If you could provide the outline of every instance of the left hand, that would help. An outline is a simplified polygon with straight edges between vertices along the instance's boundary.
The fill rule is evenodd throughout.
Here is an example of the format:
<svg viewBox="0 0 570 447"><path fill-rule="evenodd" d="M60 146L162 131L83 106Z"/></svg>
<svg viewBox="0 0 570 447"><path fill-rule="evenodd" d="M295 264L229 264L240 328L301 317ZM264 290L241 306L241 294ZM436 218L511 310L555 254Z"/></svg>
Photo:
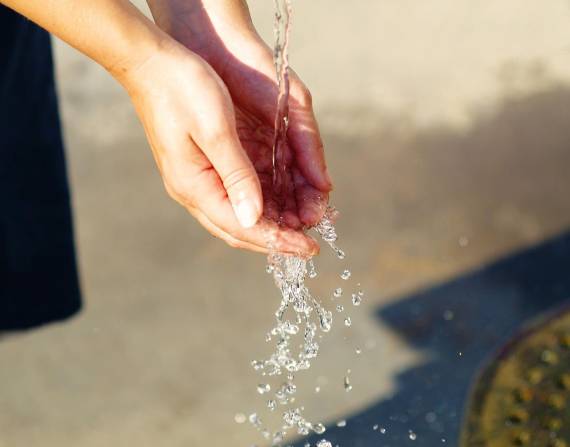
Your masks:
<svg viewBox="0 0 570 447"><path fill-rule="evenodd" d="M272 52L255 31L245 4L242 0L148 0L156 23L178 41L204 58L215 70L227 86L234 103L238 135L259 176L263 191L265 216L285 222L289 226L296 229L315 225L324 214L332 184L326 168L322 141L313 110L310 93L295 73L290 69L290 90L288 143L286 150L287 177L291 180L283 206L279 206L272 189L272 164L274 129L278 90Z"/></svg>

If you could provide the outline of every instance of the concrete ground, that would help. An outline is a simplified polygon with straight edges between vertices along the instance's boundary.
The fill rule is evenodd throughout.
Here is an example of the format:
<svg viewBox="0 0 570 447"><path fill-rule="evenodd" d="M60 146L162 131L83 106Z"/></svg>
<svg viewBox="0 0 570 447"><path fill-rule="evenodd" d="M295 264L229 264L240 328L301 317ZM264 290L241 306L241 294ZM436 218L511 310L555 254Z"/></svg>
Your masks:
<svg viewBox="0 0 570 447"><path fill-rule="evenodd" d="M327 339L313 371L300 381L300 397L309 415L326 423L348 418L348 425L329 434L343 446L416 446L455 445L467 388L480 363L526 319L570 297L570 276L564 269L570 261L570 174L570 8L566 0L545 2L444 0L362 0L353 2L295 1L291 62L313 91L336 187L332 201L343 213L338 228L347 257L341 264L325 250L318 261L323 270L313 287L323 297L340 284L338 272L348 266L367 293L363 306L350 312L354 322L350 331L339 324ZM271 324L278 297L260 256L232 250L210 236L166 196L138 122L126 95L105 72L62 43L56 43L58 77L74 198L80 264L86 307L80 316L63 324L3 338L0 342L0 447L221 446L266 445L251 427L234 423L234 413L258 410L264 403L254 390L257 380L248 362L268 352L263 336ZM261 34L271 40L273 3L266 0L250 1ZM341 381L350 367L354 391L345 394ZM385 435L371 429L375 423L388 429ZM414 442L408 438L409 429L418 434Z"/></svg>

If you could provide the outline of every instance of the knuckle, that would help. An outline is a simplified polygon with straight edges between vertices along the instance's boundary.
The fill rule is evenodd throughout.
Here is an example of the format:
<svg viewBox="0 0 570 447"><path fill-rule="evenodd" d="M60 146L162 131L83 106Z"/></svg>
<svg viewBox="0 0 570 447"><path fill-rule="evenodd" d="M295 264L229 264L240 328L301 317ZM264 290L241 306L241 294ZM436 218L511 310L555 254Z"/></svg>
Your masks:
<svg viewBox="0 0 570 447"><path fill-rule="evenodd" d="M189 181L179 180L181 179L172 180L172 179L164 182L167 193L175 200L179 202L185 206L194 206L194 199L192 191L192 186Z"/></svg>
<svg viewBox="0 0 570 447"><path fill-rule="evenodd" d="M237 168L224 175L223 182L224 188L229 192L237 186L242 184L254 178L254 173L251 168L247 167L240 167L242 168Z"/></svg>

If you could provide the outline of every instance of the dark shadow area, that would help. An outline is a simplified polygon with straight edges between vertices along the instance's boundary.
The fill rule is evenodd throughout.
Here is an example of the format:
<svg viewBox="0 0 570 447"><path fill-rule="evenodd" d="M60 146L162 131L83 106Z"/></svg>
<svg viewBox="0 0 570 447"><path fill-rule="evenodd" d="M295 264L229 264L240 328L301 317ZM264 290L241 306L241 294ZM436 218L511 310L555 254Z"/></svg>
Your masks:
<svg viewBox="0 0 570 447"><path fill-rule="evenodd" d="M494 111L477 117L470 129L461 132L443 128L409 134L407 140L396 131L384 130L374 136L339 139L337 144L352 150L341 152L347 172L357 172L364 156L371 171L361 175L375 175L377 188L363 188L349 203L356 209L364 209L379 199L379 190L384 198L374 217L379 238L378 248L368 263L376 262L384 281L403 284L430 271L431 266L457 264L448 271L460 271L463 261L479 259L483 266L438 285L393 300L391 304L377 310L378 319L424 357L420 364L402 372L396 377L394 394L347 418L347 427L330 426L325 434L305 439L296 445L300 447L324 438L341 447L380 446L385 447L458 445L464 408L471 384L482 366L524 323L570 299L570 205L568 201L570 178L567 174L570 158L570 88L553 83L525 96L505 96ZM362 234L370 230L370 216L353 216L350 224ZM470 236L468 250L456 242L462 234ZM344 176L338 189L350 188L351 178ZM367 150L373 145L382 145L377 151Z"/></svg>
<svg viewBox="0 0 570 447"><path fill-rule="evenodd" d="M377 315L409 344L426 355L426 362L397 376L397 391L393 396L347 419L347 426L343 428L333 427L326 431L326 439L341 446L352 447L379 445L390 447L406 445L426 446L457 445L463 409L471 383L479 368L524 322L570 299L570 231L537 246L509 256L479 270L398 300L393 304L378 310ZM413 442L410 438L410 430L418 436ZM313 443L324 436L320 436L308 440ZM379 429L372 430L376 423Z"/></svg>

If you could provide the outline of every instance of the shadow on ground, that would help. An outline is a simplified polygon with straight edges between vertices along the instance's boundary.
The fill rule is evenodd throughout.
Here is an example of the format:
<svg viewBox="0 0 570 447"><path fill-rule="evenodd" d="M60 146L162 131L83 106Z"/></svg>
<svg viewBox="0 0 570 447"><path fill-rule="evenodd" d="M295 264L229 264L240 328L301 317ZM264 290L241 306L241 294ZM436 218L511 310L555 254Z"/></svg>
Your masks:
<svg viewBox="0 0 570 447"><path fill-rule="evenodd" d="M347 419L347 426L343 428L332 427L326 433L326 439L341 446L352 447L379 445L386 447L396 447L406 445L424 446L457 445L462 412L470 384L479 367L493 353L526 321L570 299L570 231L537 246L509 256L481 269L472 272L453 280L400 299L393 304L378 310L377 316L416 349L426 353L426 362L397 376L397 390L394 395ZM321 436L307 441L315 443Z"/></svg>
<svg viewBox="0 0 570 447"><path fill-rule="evenodd" d="M521 98L507 97L494 113L477 120L469 131L462 133L439 129L415 136L405 145L392 145L411 154L402 165L389 165L389 155L372 155L374 166L388 166L378 177L386 180L386 197L397 197L398 207L391 211L393 225L399 225L405 237L395 241L385 240L385 250L396 243L397 248L389 251L393 259L386 261L384 275L391 275L390 265L399 265L411 275L422 273L413 262L397 260L409 251L408 260L424 257L430 265L464 261L458 249L447 249L446 242L458 228L474 235L476 241L469 246L471 259L500 259L481 263L483 267L408 296L399 297L377 310L378 319L406 341L409 346L423 354L424 362L396 376L395 394L348 418L346 427L331 426L324 435L303 440L297 445L302 446L308 441L313 445L323 437L340 447L355 447L377 445L384 447L457 445L463 410L471 382L484 362L524 323L570 299L570 245L568 192L570 185L566 171L570 160L569 142L570 90L557 84ZM377 234L399 234L383 229L390 220L380 212ZM363 190L357 199L369 203L379 192ZM345 161L348 167L356 155L348 153ZM444 248L428 257L425 252L434 251L434 246ZM420 226L422 237L414 238Z"/></svg>

